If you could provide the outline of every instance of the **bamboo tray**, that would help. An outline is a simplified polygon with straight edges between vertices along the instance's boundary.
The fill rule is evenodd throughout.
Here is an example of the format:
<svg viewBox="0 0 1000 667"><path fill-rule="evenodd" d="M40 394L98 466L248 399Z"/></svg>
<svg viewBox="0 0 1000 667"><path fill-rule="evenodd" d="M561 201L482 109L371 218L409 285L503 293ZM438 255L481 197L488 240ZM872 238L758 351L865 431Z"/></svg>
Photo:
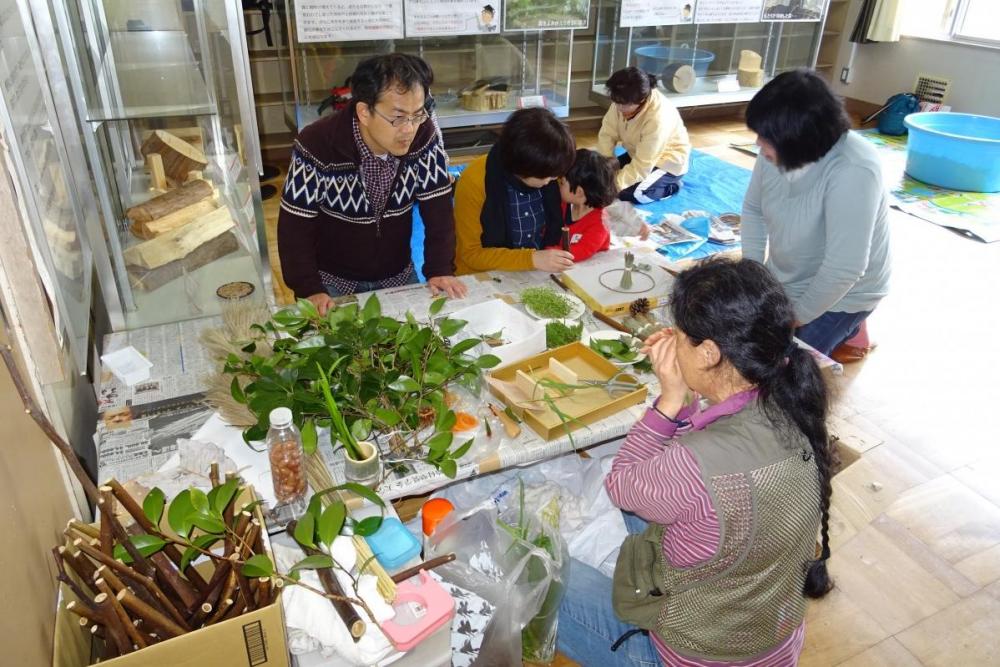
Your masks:
<svg viewBox="0 0 1000 667"><path fill-rule="evenodd" d="M524 405L525 393L519 388L518 371L522 371L535 381L547 378L563 382L549 367L550 359L554 359L583 380L607 380L622 370L582 343L575 342L494 370L486 378L491 392L506 405L544 440L551 440L567 433L595 423L627 408L645 401L648 390L646 385L626 393L618 392L612 396L602 387L571 390L569 396L562 398L557 390L537 388L532 404L544 409L530 409ZM545 390L555 401L556 406L571 419L566 423L543 402L537 400L542 394ZM523 375L520 384L523 388L524 380Z"/></svg>

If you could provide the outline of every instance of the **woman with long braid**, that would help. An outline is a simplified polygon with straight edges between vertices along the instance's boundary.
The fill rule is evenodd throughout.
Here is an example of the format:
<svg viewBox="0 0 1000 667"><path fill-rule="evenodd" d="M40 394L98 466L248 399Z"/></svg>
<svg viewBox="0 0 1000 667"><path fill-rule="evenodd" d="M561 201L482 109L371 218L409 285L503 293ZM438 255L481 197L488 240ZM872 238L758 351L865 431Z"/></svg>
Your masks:
<svg viewBox="0 0 1000 667"><path fill-rule="evenodd" d="M669 305L675 326L650 338L646 345L663 393L629 433L604 482L610 497L623 510L631 534L621 548L613 581L579 561L571 564L569 585L560 613L559 650L584 665L636 665L773 667L796 665L803 644L806 597L821 597L832 587L825 564L829 556L830 456L826 427L827 397L825 385L813 357L793 342L794 310L782 287L764 266L749 260L714 260L687 269L677 278ZM821 535L821 553L816 558L816 535Z"/></svg>

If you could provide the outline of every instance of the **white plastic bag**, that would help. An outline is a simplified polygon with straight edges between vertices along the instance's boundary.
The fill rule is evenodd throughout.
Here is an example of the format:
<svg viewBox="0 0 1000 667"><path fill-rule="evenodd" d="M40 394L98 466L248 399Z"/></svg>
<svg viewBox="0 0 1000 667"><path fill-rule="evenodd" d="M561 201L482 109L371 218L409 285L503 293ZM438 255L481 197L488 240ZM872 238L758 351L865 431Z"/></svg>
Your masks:
<svg viewBox="0 0 1000 667"><path fill-rule="evenodd" d="M564 541L557 531L528 510L516 517L512 508L502 518L492 500L488 500L464 512L456 511L446 517L427 541L424 556L429 559L441 554L456 553L456 560L438 569L443 578L475 592L495 606L496 612L489 626L476 664L506 667L522 663L522 632L528 626L529 648L543 659L545 650L554 650L557 615L569 559ZM501 527L500 518L507 524L516 526L517 530Z"/></svg>

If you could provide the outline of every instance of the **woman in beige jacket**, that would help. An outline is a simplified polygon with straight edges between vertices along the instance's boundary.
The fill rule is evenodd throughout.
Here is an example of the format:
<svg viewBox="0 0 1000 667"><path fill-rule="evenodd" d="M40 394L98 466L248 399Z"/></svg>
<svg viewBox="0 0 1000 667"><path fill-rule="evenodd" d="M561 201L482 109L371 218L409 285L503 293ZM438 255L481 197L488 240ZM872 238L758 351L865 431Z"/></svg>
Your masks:
<svg viewBox="0 0 1000 667"><path fill-rule="evenodd" d="M642 204L670 197L680 189L682 178L688 169L691 146L687 131L677 110L656 87L656 77L636 67L628 67L614 73L605 84L613 104L604 117L598 139L598 151L608 157L613 157L616 146L621 143L627 153L617 157L621 166L617 179L621 199Z"/></svg>

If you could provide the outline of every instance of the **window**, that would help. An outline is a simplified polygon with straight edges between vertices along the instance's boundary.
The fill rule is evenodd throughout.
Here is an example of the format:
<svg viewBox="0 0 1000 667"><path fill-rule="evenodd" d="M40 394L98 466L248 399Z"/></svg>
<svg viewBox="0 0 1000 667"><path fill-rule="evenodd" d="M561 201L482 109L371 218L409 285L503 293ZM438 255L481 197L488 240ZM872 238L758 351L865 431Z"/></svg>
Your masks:
<svg viewBox="0 0 1000 667"><path fill-rule="evenodd" d="M908 0L905 6L903 19L902 32L907 35L985 44L1000 46L1000 4L994 0Z"/></svg>

